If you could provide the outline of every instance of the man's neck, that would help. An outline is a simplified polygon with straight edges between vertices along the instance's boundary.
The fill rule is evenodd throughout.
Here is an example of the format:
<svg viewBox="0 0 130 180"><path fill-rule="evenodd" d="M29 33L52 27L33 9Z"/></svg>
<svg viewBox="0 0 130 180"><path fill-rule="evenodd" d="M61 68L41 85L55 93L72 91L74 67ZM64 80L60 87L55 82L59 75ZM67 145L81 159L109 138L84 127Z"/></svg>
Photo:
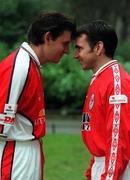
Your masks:
<svg viewBox="0 0 130 180"><path fill-rule="evenodd" d="M95 68L92 69L92 70L94 74L103 66L109 62L112 61L112 58L106 57L106 56L102 58L101 57L98 61L97 59L97 64Z"/></svg>

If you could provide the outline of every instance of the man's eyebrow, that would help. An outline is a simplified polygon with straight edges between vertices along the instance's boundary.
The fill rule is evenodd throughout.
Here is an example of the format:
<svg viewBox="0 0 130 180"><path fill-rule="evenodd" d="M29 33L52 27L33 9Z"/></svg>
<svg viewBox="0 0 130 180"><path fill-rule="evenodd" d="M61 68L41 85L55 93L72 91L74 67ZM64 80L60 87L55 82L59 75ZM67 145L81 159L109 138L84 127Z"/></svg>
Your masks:
<svg viewBox="0 0 130 180"><path fill-rule="evenodd" d="M68 43L72 42L69 40L68 41L64 41L64 43L68 44Z"/></svg>

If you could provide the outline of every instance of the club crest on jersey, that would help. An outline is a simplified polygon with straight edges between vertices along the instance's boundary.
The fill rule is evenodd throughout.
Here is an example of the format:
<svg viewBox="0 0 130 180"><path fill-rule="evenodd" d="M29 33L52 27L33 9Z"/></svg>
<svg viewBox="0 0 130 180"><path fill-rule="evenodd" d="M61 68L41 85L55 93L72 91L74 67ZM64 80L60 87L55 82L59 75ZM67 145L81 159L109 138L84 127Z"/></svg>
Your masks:
<svg viewBox="0 0 130 180"><path fill-rule="evenodd" d="M83 130L90 131L91 130L90 125L90 117L88 113L83 113L82 116L81 127L81 131L85 131Z"/></svg>
<svg viewBox="0 0 130 180"><path fill-rule="evenodd" d="M91 110L93 108L94 104L94 99L95 97L94 92L91 96L89 104L89 110Z"/></svg>
<svg viewBox="0 0 130 180"><path fill-rule="evenodd" d="M15 114L17 110L17 105L15 104L5 104L4 111L4 113L11 114Z"/></svg>

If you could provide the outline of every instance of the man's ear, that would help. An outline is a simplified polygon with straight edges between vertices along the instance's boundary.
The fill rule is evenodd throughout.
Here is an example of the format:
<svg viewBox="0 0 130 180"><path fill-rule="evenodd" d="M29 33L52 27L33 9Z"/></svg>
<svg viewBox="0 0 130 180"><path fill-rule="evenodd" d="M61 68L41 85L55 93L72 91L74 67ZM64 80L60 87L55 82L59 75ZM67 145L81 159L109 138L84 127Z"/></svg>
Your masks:
<svg viewBox="0 0 130 180"><path fill-rule="evenodd" d="M102 54L104 54L104 43L101 41L99 41L96 45L94 49L95 49L96 55L98 56Z"/></svg>
<svg viewBox="0 0 130 180"><path fill-rule="evenodd" d="M45 33L43 39L44 37L44 42L47 43L48 43L52 40L52 36L50 31L49 31Z"/></svg>

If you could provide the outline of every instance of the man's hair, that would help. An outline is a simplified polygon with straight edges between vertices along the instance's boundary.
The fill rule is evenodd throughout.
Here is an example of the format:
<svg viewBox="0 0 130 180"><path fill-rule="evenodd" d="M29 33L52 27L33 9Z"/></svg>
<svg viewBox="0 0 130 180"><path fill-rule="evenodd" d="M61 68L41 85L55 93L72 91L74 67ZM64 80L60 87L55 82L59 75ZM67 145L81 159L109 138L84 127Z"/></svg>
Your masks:
<svg viewBox="0 0 130 180"><path fill-rule="evenodd" d="M28 33L28 42L30 42L36 45L43 44L44 42L44 35L46 32L50 32L53 40L54 40L58 37L65 31L70 31L72 36L72 39L75 34L76 30L76 24L72 22L72 20L64 15L60 13L56 12L45 12L47 13L41 12L32 23L29 28Z"/></svg>
<svg viewBox="0 0 130 180"><path fill-rule="evenodd" d="M86 34L87 35L87 39L91 48L95 48L93 47L100 41L102 41L104 45L105 51L105 55L109 57L113 58L117 45L118 41L118 39L117 35L115 31L112 27L112 26L106 23L105 21L101 20L96 20L87 24L80 26L77 31L76 36L77 37L78 37L82 34Z"/></svg>

